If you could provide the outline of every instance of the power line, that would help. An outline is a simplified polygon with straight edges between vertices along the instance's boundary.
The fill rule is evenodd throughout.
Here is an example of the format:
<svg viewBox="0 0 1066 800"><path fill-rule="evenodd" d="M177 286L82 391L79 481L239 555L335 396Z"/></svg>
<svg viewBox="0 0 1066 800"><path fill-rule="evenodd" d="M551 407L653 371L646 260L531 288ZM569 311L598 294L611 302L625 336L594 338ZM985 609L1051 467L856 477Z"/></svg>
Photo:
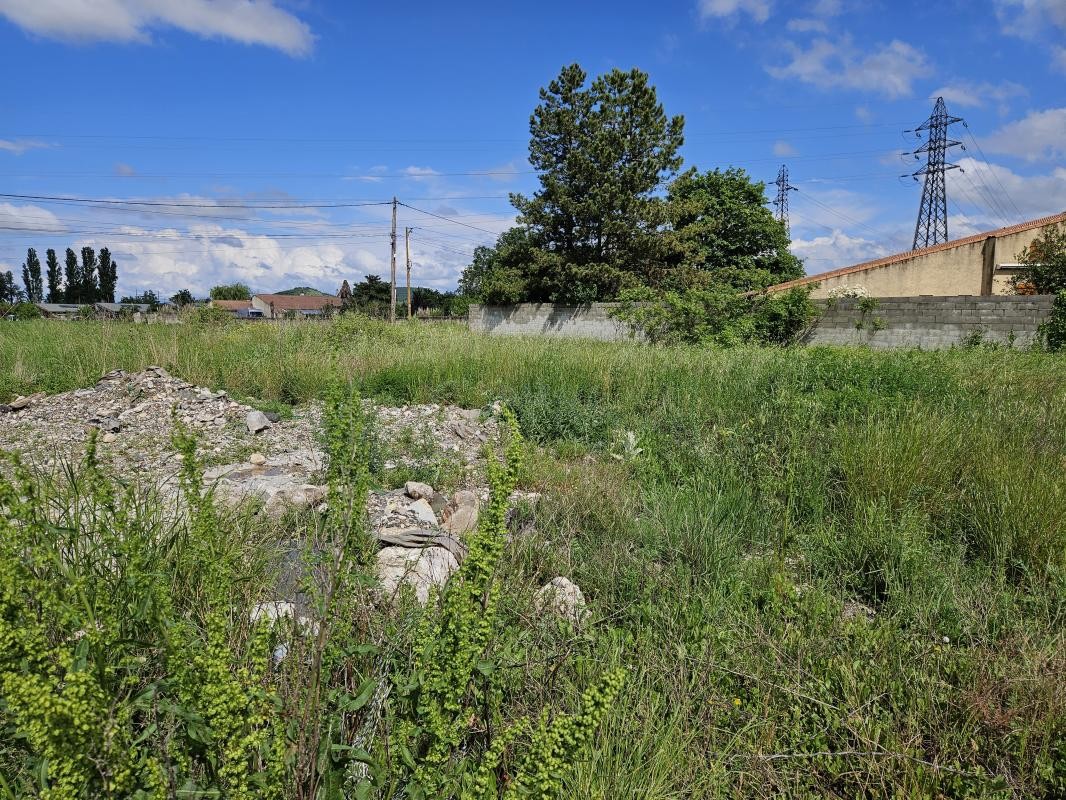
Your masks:
<svg viewBox="0 0 1066 800"><path fill-rule="evenodd" d="M964 120L963 125L966 131L988 169L999 185L1004 197L1009 201L1019 219L1024 216L995 171L985 155L978 141L969 128L968 124Z"/></svg>
<svg viewBox="0 0 1066 800"><path fill-rule="evenodd" d="M401 202L400 205L413 211L420 213L472 229L495 236L499 236L498 232L493 231L473 225L445 216L414 207L406 203Z"/></svg>
<svg viewBox="0 0 1066 800"><path fill-rule="evenodd" d="M777 219L783 226L785 230L787 239L791 242L791 236L789 223L788 200L788 191L796 191L796 187L791 186L789 183L787 165L781 165L775 183L778 189L776 198L773 202L777 210Z"/></svg>

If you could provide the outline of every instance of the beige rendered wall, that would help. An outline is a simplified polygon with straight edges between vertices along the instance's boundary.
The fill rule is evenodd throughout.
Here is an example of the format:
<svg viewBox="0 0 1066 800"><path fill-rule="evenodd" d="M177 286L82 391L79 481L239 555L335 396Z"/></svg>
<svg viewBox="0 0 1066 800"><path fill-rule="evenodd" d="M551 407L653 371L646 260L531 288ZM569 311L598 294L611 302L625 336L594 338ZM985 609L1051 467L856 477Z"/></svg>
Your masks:
<svg viewBox="0 0 1066 800"><path fill-rule="evenodd" d="M926 295L982 295L984 239L955 247L921 255L888 265L854 273L825 278L813 277L821 283L812 293L812 298L825 299L830 289L843 286L862 286L874 297L902 297ZM993 258L995 266L1017 263L1020 252L1042 234L1044 226L994 238L994 251ZM992 294L999 295L1010 294L1009 275L998 275L993 272Z"/></svg>
<svg viewBox="0 0 1066 800"><path fill-rule="evenodd" d="M251 307L262 312L265 317L272 318L271 309L270 305L259 298L253 295L251 302Z"/></svg>

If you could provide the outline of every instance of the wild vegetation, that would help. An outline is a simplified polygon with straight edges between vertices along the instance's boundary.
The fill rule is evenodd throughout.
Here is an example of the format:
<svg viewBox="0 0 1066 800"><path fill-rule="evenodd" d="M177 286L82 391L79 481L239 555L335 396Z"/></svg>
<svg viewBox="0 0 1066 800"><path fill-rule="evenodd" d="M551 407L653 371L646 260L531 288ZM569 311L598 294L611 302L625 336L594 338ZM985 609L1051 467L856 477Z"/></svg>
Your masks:
<svg viewBox="0 0 1066 800"><path fill-rule="evenodd" d="M6 644L0 720L0 793L18 797L38 790L43 761L118 787L142 786L147 796L180 772L226 796L336 797L345 783L356 796L458 796L475 791L522 793L519 775L548 773L567 797L1057 797L1066 792L1066 491L1066 375L1060 355L1009 349L875 352L858 349L699 348L478 337L450 325L385 325L346 315L324 324L135 326L28 322L0 327L0 396L89 385L105 370L160 364L177 375L274 407L329 398L332 385L393 404L435 401L480 408L498 399L512 409L527 447L520 467L494 478L543 492L541 505L521 512L533 528L506 545L485 526L482 567L497 576L490 635L475 640L440 627L486 607L468 604L485 572L423 616L414 608L383 616L359 600L366 587L358 549L359 487L389 478L368 469L362 438L374 423L351 417L351 403L329 401L334 459L352 514L332 517L325 528L266 529L253 517L193 503L186 519L172 520L85 466L51 487L28 475L5 494L5 568L29 570L5 582L4 632L28 655L14 662ZM355 548L319 607L327 624L313 637L282 627L270 635L248 624L247 613L281 543L297 533L315 542L348 542ZM571 576L585 591L593 616L579 630L536 614L532 591L558 573ZM452 641L465 654L485 647L482 660L445 662ZM282 635L291 649L277 669L267 657ZM449 713L462 685L469 714ZM384 664L392 691L378 694Z"/></svg>

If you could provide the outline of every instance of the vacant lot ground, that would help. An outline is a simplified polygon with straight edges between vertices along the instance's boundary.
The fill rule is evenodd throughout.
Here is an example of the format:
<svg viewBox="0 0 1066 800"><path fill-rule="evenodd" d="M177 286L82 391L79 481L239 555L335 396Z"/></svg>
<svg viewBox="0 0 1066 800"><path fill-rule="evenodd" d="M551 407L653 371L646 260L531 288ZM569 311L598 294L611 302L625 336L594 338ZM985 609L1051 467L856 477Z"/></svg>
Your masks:
<svg viewBox="0 0 1066 800"><path fill-rule="evenodd" d="M858 349L658 349L636 345L477 337L456 326L386 326L344 317L331 324L171 326L38 322L0 325L0 402L36 391L52 393L90 386L109 370L159 366L193 384L226 391L235 401L279 413L324 397L331 385L350 383L360 395L390 406L437 403L478 410L500 399L514 411L531 448L518 482L543 497L503 556L501 622L518 636L512 672L501 683L507 716L544 706L572 710L582 689L612 667L624 667L627 678L588 755L568 772L566 796L579 798L790 797L840 796L1051 797L1066 795L1066 362L1062 356L1004 350L875 353ZM532 592L555 575L569 576L583 589L592 616L582 629L547 632L532 622ZM435 474L376 472L379 483L441 477Z"/></svg>

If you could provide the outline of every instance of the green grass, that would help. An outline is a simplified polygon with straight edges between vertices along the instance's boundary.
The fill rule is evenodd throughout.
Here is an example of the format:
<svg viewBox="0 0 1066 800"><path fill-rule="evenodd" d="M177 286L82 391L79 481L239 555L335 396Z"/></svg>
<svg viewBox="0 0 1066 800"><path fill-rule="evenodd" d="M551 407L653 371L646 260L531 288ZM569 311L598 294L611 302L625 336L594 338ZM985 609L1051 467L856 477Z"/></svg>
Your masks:
<svg viewBox="0 0 1066 800"><path fill-rule="evenodd" d="M523 483L544 493L534 532L513 545L505 557L503 619L521 635L523 666L507 679L507 706L515 714L547 704L572 709L581 690L610 667L624 666L630 675L588 759L575 766L566 795L579 798L786 797L1054 797L1066 794L1066 650L1063 637L1066 543L1066 362L1062 356L1004 350L901 351L654 348L628 344L480 337L453 326L388 326L346 319L338 322L216 327L30 322L0 326L0 399L36 390L59 391L90 385L106 370L158 364L189 381L283 406L320 398L332 382L352 381L362 394L391 404L437 402L479 407L501 398L515 410L526 438L540 447L524 470ZM569 575L584 589L596 621L583 633L553 629L530 612L530 593L556 574ZM625 431L635 432L640 455L614 459ZM845 604L875 613L844 614Z"/></svg>

